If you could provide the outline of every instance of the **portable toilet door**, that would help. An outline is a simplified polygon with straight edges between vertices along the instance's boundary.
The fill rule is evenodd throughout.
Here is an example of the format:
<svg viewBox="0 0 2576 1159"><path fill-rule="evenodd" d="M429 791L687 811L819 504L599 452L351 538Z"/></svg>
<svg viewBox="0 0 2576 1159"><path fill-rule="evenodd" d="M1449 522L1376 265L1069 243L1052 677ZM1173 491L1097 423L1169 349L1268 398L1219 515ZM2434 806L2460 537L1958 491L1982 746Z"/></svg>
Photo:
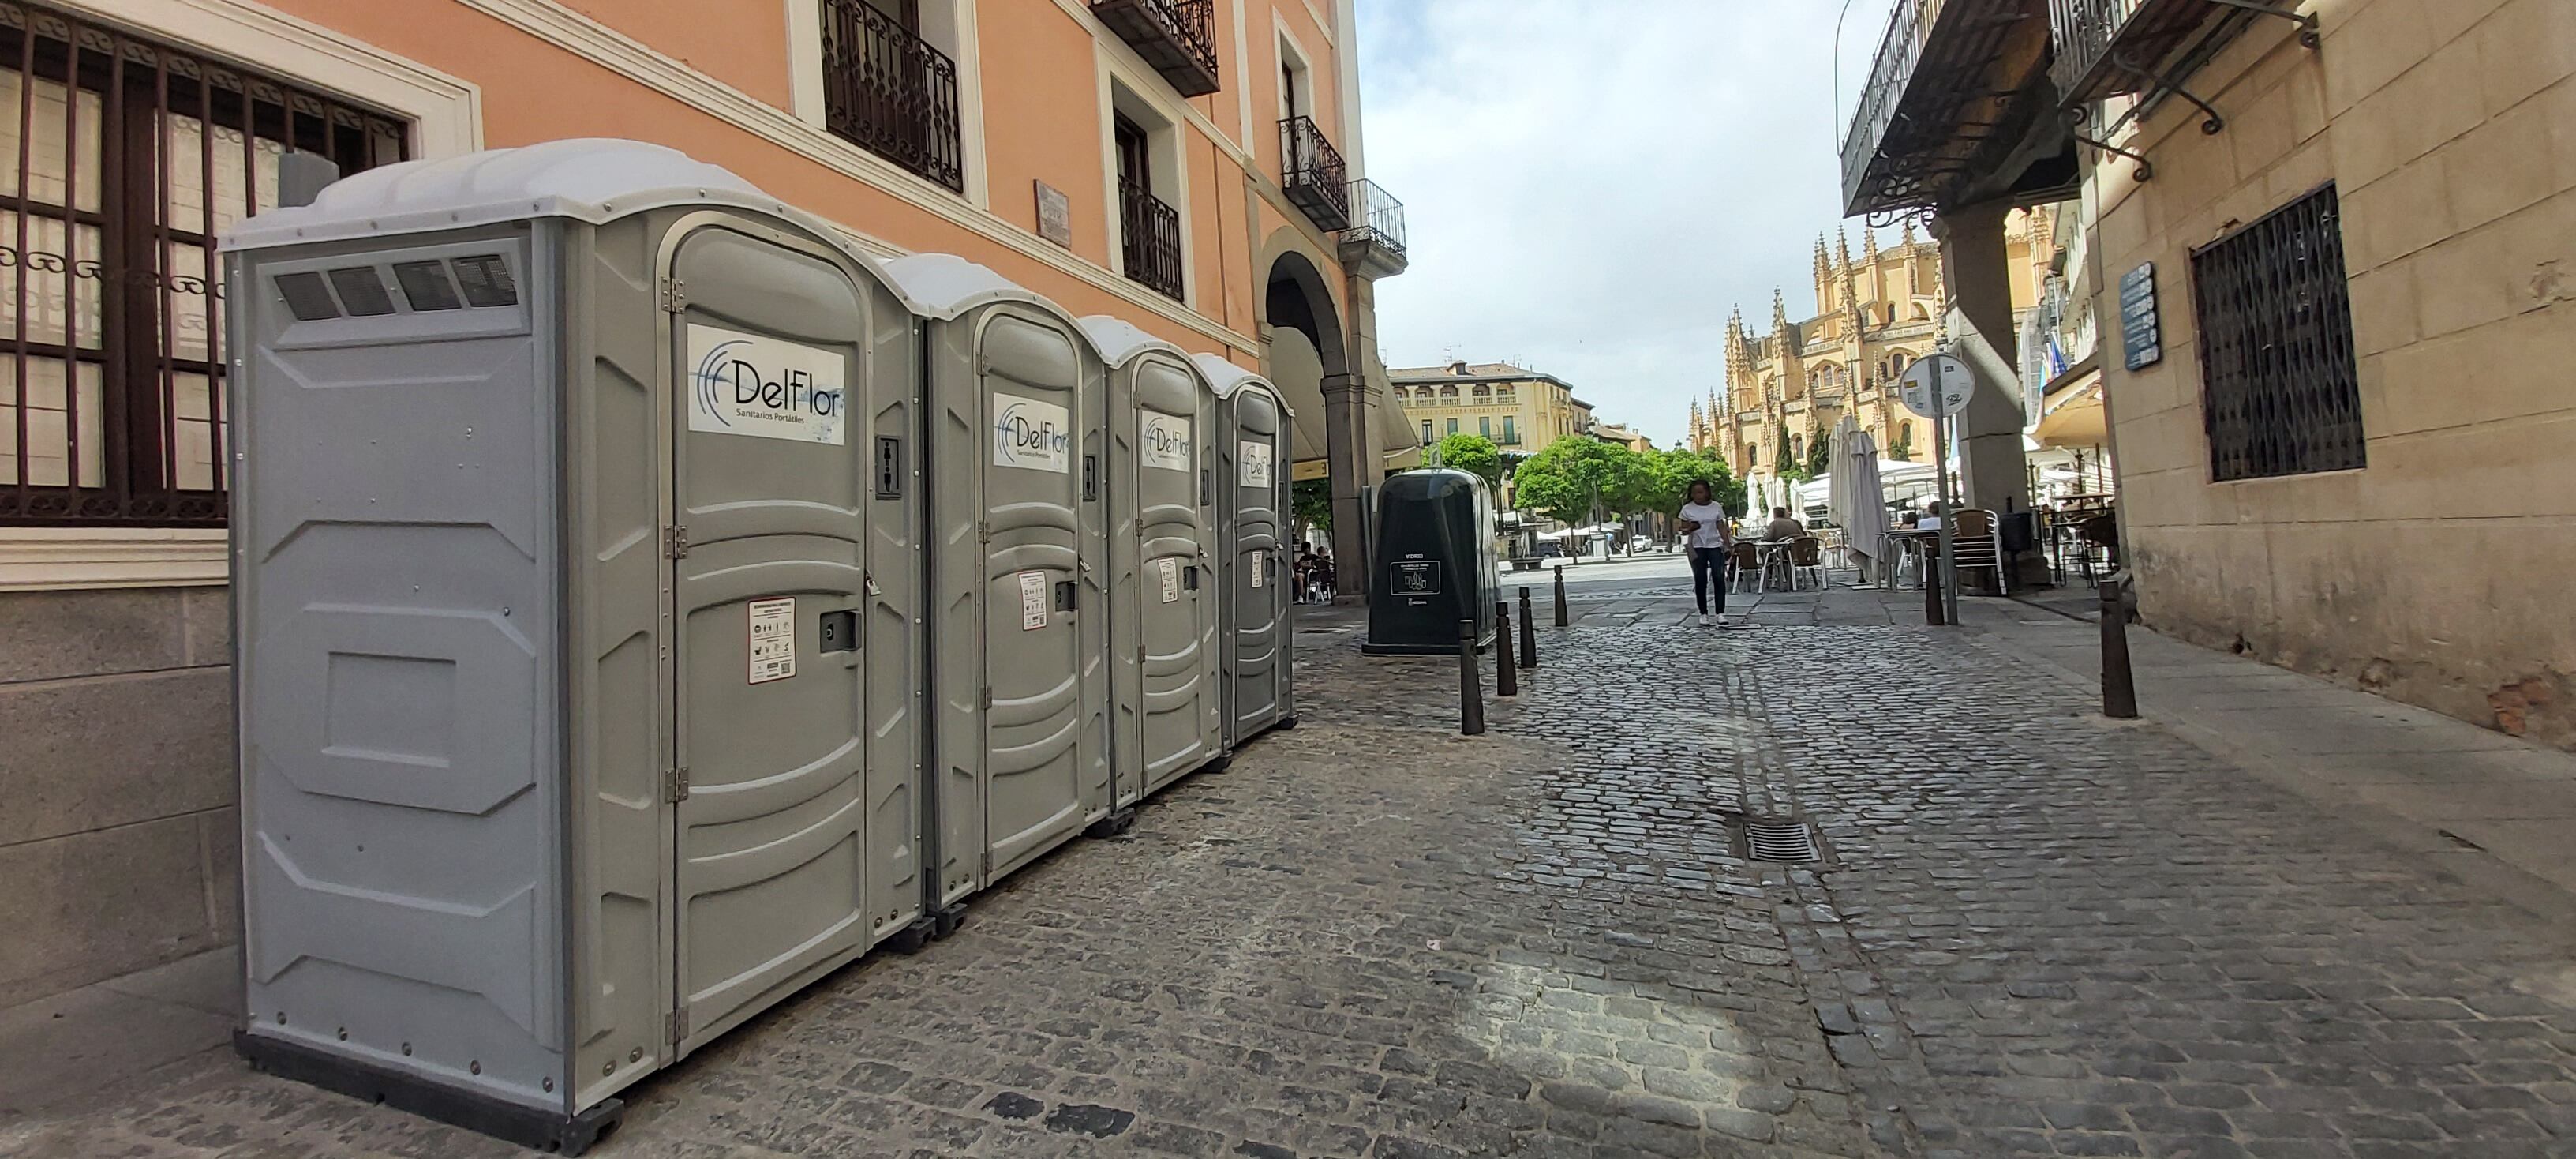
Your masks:
<svg viewBox="0 0 2576 1159"><path fill-rule="evenodd" d="M730 173L639 142L573 140L376 169L328 187L314 204L254 216L224 238L236 371L228 385L237 468L232 521L248 1023L235 1042L257 1066L534 1145L578 1152L615 1121L624 1087L920 919L915 528L905 504L872 489L870 447L909 438L915 361L908 313L865 258Z"/></svg>
<svg viewBox="0 0 2576 1159"><path fill-rule="evenodd" d="M1208 447L1215 424L1215 394L1187 353L1115 318L1091 315L1081 323L1105 358L1109 403L1109 471L1105 498L1110 515L1113 798L1121 810L1224 754L1218 651L1214 468Z"/></svg>
<svg viewBox="0 0 2576 1159"><path fill-rule="evenodd" d="M931 254L897 259L883 268L924 318L932 589L936 594L929 675L937 705L932 744L937 832L933 904L944 911L1109 815L1107 542L1102 501L1105 397L1101 359L1076 319L1049 301L959 257Z"/></svg>
<svg viewBox="0 0 2576 1159"><path fill-rule="evenodd" d="M1194 359L1213 386L1219 398L1216 440L1218 519L1225 591L1220 617L1223 646L1225 733L1229 751L1272 727L1295 726L1293 634L1289 564L1290 466L1293 462L1291 414L1271 383L1218 357L1201 354Z"/></svg>

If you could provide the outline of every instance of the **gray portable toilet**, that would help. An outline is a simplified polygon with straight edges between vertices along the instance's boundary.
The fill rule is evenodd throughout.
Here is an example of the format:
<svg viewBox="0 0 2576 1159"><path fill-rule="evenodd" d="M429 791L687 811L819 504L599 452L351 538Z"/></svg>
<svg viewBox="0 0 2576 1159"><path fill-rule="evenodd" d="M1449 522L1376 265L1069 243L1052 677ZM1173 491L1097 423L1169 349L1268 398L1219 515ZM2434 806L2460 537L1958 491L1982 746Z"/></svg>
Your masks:
<svg viewBox="0 0 2576 1159"><path fill-rule="evenodd" d="M1101 358L1073 315L984 267L950 255L926 254L886 262L885 271L923 317L931 589L935 596L929 680L936 707L931 741L936 831L933 904L953 921L952 907L1110 814L1107 536L1101 492L1106 396Z"/></svg>
<svg viewBox="0 0 2576 1159"><path fill-rule="evenodd" d="M1121 810L1224 754L1217 609L1216 498L1209 435L1215 426L1216 395L1187 352L1114 317L1090 316L1081 321L1107 365L1109 454L1106 496L1110 521L1113 798Z"/></svg>
<svg viewBox="0 0 2576 1159"><path fill-rule="evenodd" d="M1225 596L1219 613L1224 675L1225 733L1229 752L1269 728L1295 726L1294 647L1289 559L1290 467L1293 462L1291 415L1278 389L1266 380L1215 355L1201 354L1194 358L1219 397L1216 427L1218 521Z"/></svg>
<svg viewBox="0 0 2576 1159"><path fill-rule="evenodd" d="M259 214L225 238L237 478L231 520L248 1016L236 1046L260 1067L533 1145L578 1152L616 1121L619 1090L920 920L918 535L909 467L917 361L909 313L865 256L729 172L636 141L570 140L374 169L328 187L312 205Z"/></svg>

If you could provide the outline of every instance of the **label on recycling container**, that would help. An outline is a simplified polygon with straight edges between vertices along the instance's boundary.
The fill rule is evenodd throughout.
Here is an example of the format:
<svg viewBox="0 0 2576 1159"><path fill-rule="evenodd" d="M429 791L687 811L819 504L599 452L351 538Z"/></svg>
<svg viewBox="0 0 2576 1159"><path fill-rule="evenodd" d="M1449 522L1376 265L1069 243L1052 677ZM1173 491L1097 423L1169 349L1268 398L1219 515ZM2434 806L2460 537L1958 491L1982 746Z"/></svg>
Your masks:
<svg viewBox="0 0 2576 1159"><path fill-rule="evenodd" d="M748 631L748 683L756 684L789 678L795 676L795 598L774 598L751 601L747 607Z"/></svg>

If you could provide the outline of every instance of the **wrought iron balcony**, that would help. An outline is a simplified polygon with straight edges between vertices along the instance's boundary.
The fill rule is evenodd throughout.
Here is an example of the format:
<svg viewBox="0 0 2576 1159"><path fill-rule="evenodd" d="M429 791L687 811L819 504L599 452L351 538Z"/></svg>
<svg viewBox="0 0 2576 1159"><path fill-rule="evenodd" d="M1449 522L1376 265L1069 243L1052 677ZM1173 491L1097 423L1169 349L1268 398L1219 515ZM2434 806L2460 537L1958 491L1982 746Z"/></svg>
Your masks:
<svg viewBox="0 0 2576 1159"><path fill-rule="evenodd" d="M1349 201L1355 211L1352 225L1340 234L1340 256L1345 265L1358 267L1365 277L1380 278L1401 274L1407 267L1404 205L1371 180L1364 179L1350 183Z"/></svg>
<svg viewBox="0 0 2576 1159"><path fill-rule="evenodd" d="M1096 18L1119 35L1186 98L1216 93L1221 88L1213 24L1214 0L1092 0L1091 9Z"/></svg>
<svg viewBox="0 0 2576 1159"><path fill-rule="evenodd" d="M2063 134L2046 94L2047 0L1898 0L1843 143L1842 170L1846 212L1855 215L1922 209L1992 197L2073 188L2078 178L2071 149L2022 150L2036 134ZM2030 161L2007 164L2026 153Z"/></svg>
<svg viewBox="0 0 2576 1159"><path fill-rule="evenodd" d="M1179 219L1175 210L1146 190L1128 182L1121 182L1122 266L1128 277L1177 301L1183 298L1183 267Z"/></svg>
<svg viewBox="0 0 2576 1159"><path fill-rule="evenodd" d="M2295 13L2291 4L2236 3L2231 0L2051 0L2052 73L2063 106L2072 107L2115 96L2145 93L2183 82L2194 59L2167 65L2183 48L2198 39L2205 28L2213 31L2203 51L2185 55L2199 58L2247 21L2263 13L2299 22L2301 42L2312 49L2317 43L2315 16Z"/></svg>
<svg viewBox="0 0 2576 1159"><path fill-rule="evenodd" d="M822 0L826 126L831 132L953 191L963 191L962 151L956 69L952 59L864 0Z"/></svg>
<svg viewBox="0 0 2576 1159"><path fill-rule="evenodd" d="M1327 231L1339 231L1350 226L1350 195L1343 158L1322 134L1311 117L1301 116L1280 120L1282 184L1287 197L1319 227Z"/></svg>

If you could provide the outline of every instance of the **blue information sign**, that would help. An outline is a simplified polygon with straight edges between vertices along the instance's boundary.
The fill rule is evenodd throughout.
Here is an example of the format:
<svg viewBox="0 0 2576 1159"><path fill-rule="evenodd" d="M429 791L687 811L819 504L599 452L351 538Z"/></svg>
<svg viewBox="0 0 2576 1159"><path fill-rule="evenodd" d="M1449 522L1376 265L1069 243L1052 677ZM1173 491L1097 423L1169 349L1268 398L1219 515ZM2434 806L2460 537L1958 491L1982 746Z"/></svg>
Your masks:
<svg viewBox="0 0 2576 1159"><path fill-rule="evenodd" d="M2120 309L2125 365L2128 370L2135 371L2155 364L2162 359L2160 327L2153 266L2151 262L2142 264L2123 276L2120 283Z"/></svg>

